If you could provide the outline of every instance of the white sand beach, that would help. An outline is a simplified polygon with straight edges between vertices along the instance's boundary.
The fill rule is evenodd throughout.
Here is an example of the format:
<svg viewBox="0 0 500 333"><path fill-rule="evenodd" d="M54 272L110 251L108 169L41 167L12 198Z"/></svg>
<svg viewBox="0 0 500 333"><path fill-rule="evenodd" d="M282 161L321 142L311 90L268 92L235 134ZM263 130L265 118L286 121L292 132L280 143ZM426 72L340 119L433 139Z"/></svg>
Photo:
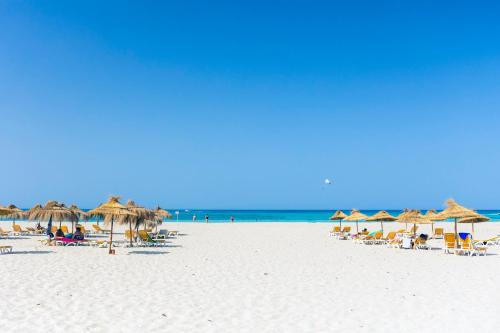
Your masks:
<svg viewBox="0 0 500 333"><path fill-rule="evenodd" d="M169 240L169 246L156 248L116 248L116 255L108 255L106 248L39 246L38 237L0 239L0 245L14 245L14 253L0 256L0 332L312 332L480 332L493 331L500 326L498 288L500 281L500 247L490 248L488 257L469 257L444 254L442 250L425 251L394 249L379 245L362 245L328 236L333 223L247 223L223 224L165 223L162 228L180 231L181 235ZM481 223L476 226L476 238L486 238L500 233L500 223ZM397 223L385 223L385 231L402 227ZM367 223L359 225L374 230L379 224ZM460 229L468 232L471 225L463 225ZM441 247L442 239L430 243ZM3 229L10 229L9 222L4 222ZM446 223L446 229L451 231L452 223ZM122 233L115 238L124 239ZM431 227L423 226L422 232Z"/></svg>

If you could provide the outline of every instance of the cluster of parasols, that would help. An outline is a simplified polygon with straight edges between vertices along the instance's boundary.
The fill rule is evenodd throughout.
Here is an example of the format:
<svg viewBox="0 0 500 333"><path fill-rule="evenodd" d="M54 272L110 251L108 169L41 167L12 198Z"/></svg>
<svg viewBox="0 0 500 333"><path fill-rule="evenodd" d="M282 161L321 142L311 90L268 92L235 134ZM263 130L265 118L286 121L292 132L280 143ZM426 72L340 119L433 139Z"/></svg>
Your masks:
<svg viewBox="0 0 500 333"><path fill-rule="evenodd" d="M368 216L362 213L358 210L352 210L350 216L339 210L329 219L339 221L341 227L342 221L356 222L356 232L359 233L358 221L376 222L380 222L382 233L383 231L383 222L394 222L405 223L406 229L408 224L416 226L418 224L431 224L433 230L433 224L438 221L444 221L450 219L454 219L454 228L455 236L458 246L458 223L470 223L472 226L472 232L474 232L474 223L486 222L490 220L489 218L476 212L474 210L463 207L453 200L446 200L447 208L438 213L434 210L429 210L424 214L417 210L404 209L402 213L397 216L393 216L384 210L378 212L372 216ZM413 227L414 233L416 233L416 228Z"/></svg>
<svg viewBox="0 0 500 333"><path fill-rule="evenodd" d="M126 205L121 204L118 196L111 196L107 202L100 205L94 209L85 212L74 205L68 207L64 204L56 201L50 201L44 206L38 204L28 210L24 211L13 205L5 206L7 207L0 206L0 216L4 216L12 218L15 225L16 219L27 219L31 221L48 222L47 234L50 234L53 222L59 222L59 226L65 221L71 222L73 233L75 224L82 220L88 220L92 218L102 219L105 223L109 223L111 227L110 232L109 253L113 253L112 247L113 235L113 227L114 223L124 224L128 225L131 234L133 229L138 230L141 225L145 228L148 227L156 227L163 222L164 218L172 218L172 214L158 206L154 209L148 209L137 205L134 201L129 200Z"/></svg>

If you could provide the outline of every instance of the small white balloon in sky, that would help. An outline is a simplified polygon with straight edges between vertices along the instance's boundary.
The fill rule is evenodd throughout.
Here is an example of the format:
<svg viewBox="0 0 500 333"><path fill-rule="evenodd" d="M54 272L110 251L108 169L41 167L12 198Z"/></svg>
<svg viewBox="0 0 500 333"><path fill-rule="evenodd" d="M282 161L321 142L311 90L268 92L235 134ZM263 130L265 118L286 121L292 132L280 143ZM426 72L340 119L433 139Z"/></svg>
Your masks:
<svg viewBox="0 0 500 333"><path fill-rule="evenodd" d="M328 178L324 180L324 182L326 185L330 185L332 183L330 179L329 180Z"/></svg>

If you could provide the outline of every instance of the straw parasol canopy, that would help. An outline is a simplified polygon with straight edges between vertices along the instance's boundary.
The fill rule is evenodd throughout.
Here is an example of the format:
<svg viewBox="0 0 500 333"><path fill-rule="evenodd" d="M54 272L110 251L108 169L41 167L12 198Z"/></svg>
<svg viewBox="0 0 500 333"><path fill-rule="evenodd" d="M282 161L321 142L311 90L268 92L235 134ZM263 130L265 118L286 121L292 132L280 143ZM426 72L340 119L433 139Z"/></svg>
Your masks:
<svg viewBox="0 0 500 333"><path fill-rule="evenodd" d="M430 224L432 223L429 219L422 215L420 211L416 210L412 210L410 211L409 211L404 215L400 218L397 219L397 222L402 223L408 224L413 224L414 226L414 236L416 236L416 228L415 228L417 224Z"/></svg>
<svg viewBox="0 0 500 333"><path fill-rule="evenodd" d="M359 210L354 209L350 212L352 213L343 220L345 221L349 221L356 222L356 229L357 233L359 233L358 222L361 220L365 220L367 217L368 216L364 214L359 211Z"/></svg>
<svg viewBox="0 0 500 333"><path fill-rule="evenodd" d="M61 226L62 220L72 220L75 218L74 213L70 210L63 204L56 201L48 201L46 205L40 208L36 209L30 210L31 211L28 217L30 221L48 221L47 235L50 235L53 220L58 220Z"/></svg>
<svg viewBox="0 0 500 333"><path fill-rule="evenodd" d="M9 209L3 206L0 206L0 216L7 216L9 213L10 212Z"/></svg>
<svg viewBox="0 0 500 333"><path fill-rule="evenodd" d="M448 199L446 202L447 208L441 212L436 215L436 217L444 220L450 218L454 219L454 226L456 243L457 249L459 244L457 223L458 219L462 218L473 217L477 216L476 212L470 209L464 207L460 205L452 199Z"/></svg>
<svg viewBox="0 0 500 333"><path fill-rule="evenodd" d="M397 216L396 217L398 220L401 219L405 218L407 214L408 215L410 211L410 209L406 208ZM405 226L405 229L407 229L407 223Z"/></svg>
<svg viewBox="0 0 500 333"><path fill-rule="evenodd" d="M122 217L119 221L119 223L124 224L128 224L131 237L130 238L130 246L133 247L132 234L133 236L132 229L132 222L137 230L142 223L146 229L146 221L150 219L154 219L155 215L152 211L145 208L136 204L133 200L129 200L126 205L126 207L130 211L134 213L134 215L127 215Z"/></svg>
<svg viewBox="0 0 500 333"><path fill-rule="evenodd" d="M333 220L338 220L340 224L340 229L342 226L342 220L346 218L347 216L342 210L338 210L328 219Z"/></svg>
<svg viewBox="0 0 500 333"><path fill-rule="evenodd" d="M468 217L462 218L457 221L457 223L471 223L472 233L474 233L474 224L476 223L480 223L490 221L490 218L487 217L483 215L477 213L477 215L472 217Z"/></svg>
<svg viewBox="0 0 500 333"><path fill-rule="evenodd" d="M87 217L87 213L86 213L74 204L72 204L69 208L74 214L75 219L71 220L72 226L72 232L74 232L74 225L75 221L77 223L82 219L86 219Z"/></svg>
<svg viewBox="0 0 500 333"><path fill-rule="evenodd" d="M105 223L111 222L110 240L109 245L109 254L114 254L114 250L112 250L113 234L113 227L114 221L122 219L127 216L132 216L136 215L136 214L120 203L119 200L120 198L117 196L111 196L109 200L105 203L92 210L90 210L87 214L92 217L94 216L103 218Z"/></svg>
<svg viewBox="0 0 500 333"><path fill-rule="evenodd" d="M382 210L373 215L366 218L366 221L376 221L380 222L382 232L384 231L383 228L383 222L392 222L398 219L387 212L388 211Z"/></svg>
<svg viewBox="0 0 500 333"><path fill-rule="evenodd" d="M441 217L440 217L436 211L437 210L431 209L429 209L424 216L431 221L432 232L434 232L434 222L437 221L441 221L445 219Z"/></svg>
<svg viewBox="0 0 500 333"><path fill-rule="evenodd" d="M171 213L164 209L159 206L158 206L153 210L156 215L162 218L172 219L171 218L173 217Z"/></svg>
<svg viewBox="0 0 500 333"><path fill-rule="evenodd" d="M25 212L13 204L11 204L5 208L9 209L7 210L9 211L8 214L5 215L13 219L13 224L15 224L16 219L20 219L24 217L25 217Z"/></svg>

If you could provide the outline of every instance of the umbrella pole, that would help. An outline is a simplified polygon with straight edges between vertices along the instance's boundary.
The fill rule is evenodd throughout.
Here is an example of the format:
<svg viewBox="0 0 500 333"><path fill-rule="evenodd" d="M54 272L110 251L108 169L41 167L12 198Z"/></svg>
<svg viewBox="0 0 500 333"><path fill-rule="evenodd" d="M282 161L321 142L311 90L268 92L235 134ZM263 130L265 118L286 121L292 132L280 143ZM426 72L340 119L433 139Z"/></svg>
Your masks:
<svg viewBox="0 0 500 333"><path fill-rule="evenodd" d="M130 220L129 219L129 224L130 240L130 247L133 247L133 243L132 239L133 237L132 228L132 224Z"/></svg>
<svg viewBox="0 0 500 333"><path fill-rule="evenodd" d="M356 230L357 234L359 234L358 221L356 221Z"/></svg>
<svg viewBox="0 0 500 333"><path fill-rule="evenodd" d="M455 218L454 221L455 236L456 242L456 248L460 247L459 246L458 232L457 227L457 218Z"/></svg>
<svg viewBox="0 0 500 333"><path fill-rule="evenodd" d="M384 232L383 227L383 223L381 220L380 224L381 222L381 226L382 234Z"/></svg>
<svg viewBox="0 0 500 333"><path fill-rule="evenodd" d="M471 223L472 229L472 234L474 234L474 223Z"/></svg>
<svg viewBox="0 0 500 333"><path fill-rule="evenodd" d="M112 216L111 222L110 239L109 250L109 254L114 254L112 249L113 233L113 227L114 217Z"/></svg>
<svg viewBox="0 0 500 333"><path fill-rule="evenodd" d="M342 219L339 220L340 224L340 228L342 229Z"/></svg>
<svg viewBox="0 0 500 333"><path fill-rule="evenodd" d="M48 223L47 231L47 235L50 235L52 227L52 215L50 215Z"/></svg>

